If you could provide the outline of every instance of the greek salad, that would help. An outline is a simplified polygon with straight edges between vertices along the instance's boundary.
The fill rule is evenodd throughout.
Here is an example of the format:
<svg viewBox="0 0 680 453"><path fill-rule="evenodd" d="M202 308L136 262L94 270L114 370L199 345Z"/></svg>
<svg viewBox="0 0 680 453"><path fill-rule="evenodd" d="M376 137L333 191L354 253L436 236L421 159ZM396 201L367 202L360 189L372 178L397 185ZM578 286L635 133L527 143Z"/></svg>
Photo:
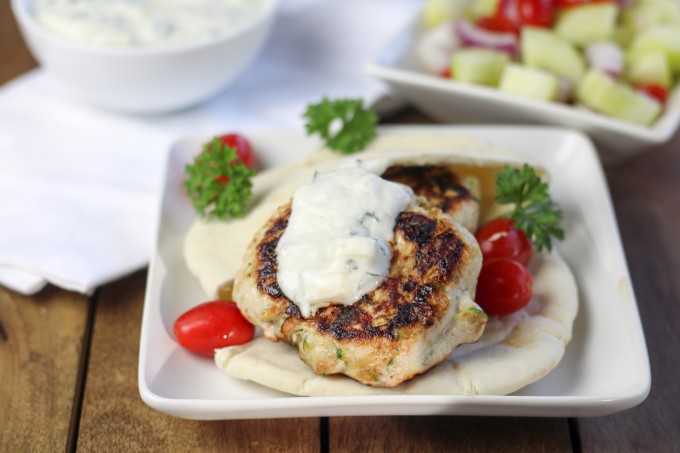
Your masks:
<svg viewBox="0 0 680 453"><path fill-rule="evenodd" d="M421 14L422 30L415 48L418 61L426 72L456 81L491 87L507 93L544 101L566 103L614 118L645 126L652 126L663 111L680 75L680 1L673 0L427 0Z"/></svg>

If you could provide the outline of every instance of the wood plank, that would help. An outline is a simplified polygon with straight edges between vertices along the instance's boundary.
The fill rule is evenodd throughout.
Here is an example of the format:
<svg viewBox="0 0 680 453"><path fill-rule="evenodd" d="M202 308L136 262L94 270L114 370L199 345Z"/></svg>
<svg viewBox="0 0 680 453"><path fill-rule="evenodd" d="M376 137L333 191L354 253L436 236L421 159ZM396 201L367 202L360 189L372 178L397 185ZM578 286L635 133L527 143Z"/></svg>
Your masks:
<svg viewBox="0 0 680 453"><path fill-rule="evenodd" d="M86 328L88 311L88 298L49 286L34 297L24 297L0 286L0 397L0 405L3 415L0 419L0 443L2 451L61 451L67 445L72 411L79 373L79 362ZM20 35L8 1L2 1L0 8L0 85L37 65L30 53Z"/></svg>
<svg viewBox="0 0 680 453"><path fill-rule="evenodd" d="M62 451L67 443L72 408L78 375L79 361L87 321L88 303L87 297L49 286L34 297L26 297L0 287L0 384L0 405L3 414L0 418L0 443L2 451Z"/></svg>
<svg viewBox="0 0 680 453"><path fill-rule="evenodd" d="M114 284L102 288L97 301L86 384L77 446L79 450L92 451L105 447L109 451L126 451L132 446L139 451L214 451L319 451L319 418L221 421L201 421L185 420L160 413L145 405L138 393L137 378L139 344L146 272L140 272Z"/></svg>
<svg viewBox="0 0 680 453"><path fill-rule="evenodd" d="M648 399L637 407L611 416L579 420L579 427L583 452L616 451L677 451L680 440L680 388L677 384L680 367L677 352L680 348L680 280L677 273L680 268L680 238L678 227L680 223L680 182L680 133L671 143L657 150L648 152L607 170L607 174L645 334L652 372L652 387Z"/></svg>
<svg viewBox="0 0 680 453"><path fill-rule="evenodd" d="M0 3L0 62L0 84L11 79L28 70L36 66L36 62L31 55L19 33L18 26L11 11L9 0L0 2Z"/></svg>
<svg viewBox="0 0 680 453"><path fill-rule="evenodd" d="M442 452L459 451L474 452L478 451L531 452L572 452L568 423L566 419L532 418L426 416L428 417L343 417L331 418L329 422L329 452L383 452L387 451L410 452Z"/></svg>

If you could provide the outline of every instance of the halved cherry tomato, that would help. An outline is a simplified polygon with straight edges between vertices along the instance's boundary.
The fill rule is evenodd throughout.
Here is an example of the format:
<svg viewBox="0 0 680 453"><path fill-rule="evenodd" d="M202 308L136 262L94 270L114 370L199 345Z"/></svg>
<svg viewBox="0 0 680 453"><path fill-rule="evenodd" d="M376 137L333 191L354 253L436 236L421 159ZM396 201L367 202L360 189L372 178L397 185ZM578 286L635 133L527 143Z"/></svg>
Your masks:
<svg viewBox="0 0 680 453"><path fill-rule="evenodd" d="M523 231L516 229L514 221L508 218L497 218L482 226L475 235L480 247L484 260L499 258L507 258L515 260L524 265L528 265L533 253L533 246Z"/></svg>
<svg viewBox="0 0 680 453"><path fill-rule="evenodd" d="M499 14L495 14L497 15L489 17L484 17L477 20L476 25L486 30L496 32L505 32L518 33L518 27L511 21L504 16Z"/></svg>
<svg viewBox="0 0 680 453"><path fill-rule="evenodd" d="M636 85L636 89L656 99L664 105L668 97L669 92L666 88L659 85L652 84Z"/></svg>
<svg viewBox="0 0 680 453"><path fill-rule="evenodd" d="M551 0L517 0L518 17L523 25L527 25L547 28L551 26L553 22L554 14L552 2Z"/></svg>
<svg viewBox="0 0 680 453"><path fill-rule="evenodd" d="M239 160L243 162L248 168L253 168L255 164L255 157L251 146L248 140L242 135L234 133L223 135L217 138L223 143L235 149Z"/></svg>
<svg viewBox="0 0 680 453"><path fill-rule="evenodd" d="M513 33L518 34L520 25L516 11L516 0L499 0L495 13L491 16L481 18L477 20L476 25L489 31L504 33Z"/></svg>
<svg viewBox="0 0 680 453"><path fill-rule="evenodd" d="M173 330L178 342L186 349L197 354L212 357L216 349L228 346L243 344L251 340L254 334L254 326L245 319L233 301L214 300L197 305L178 317L174 324Z"/></svg>
<svg viewBox="0 0 680 453"><path fill-rule="evenodd" d="M532 296L533 280L527 269L517 261L505 258L484 260L478 279L475 300L487 314L500 316L512 313L527 305Z"/></svg>
<svg viewBox="0 0 680 453"><path fill-rule="evenodd" d="M452 78L452 73L450 68L446 68L440 72L440 77L442 77L448 79Z"/></svg>

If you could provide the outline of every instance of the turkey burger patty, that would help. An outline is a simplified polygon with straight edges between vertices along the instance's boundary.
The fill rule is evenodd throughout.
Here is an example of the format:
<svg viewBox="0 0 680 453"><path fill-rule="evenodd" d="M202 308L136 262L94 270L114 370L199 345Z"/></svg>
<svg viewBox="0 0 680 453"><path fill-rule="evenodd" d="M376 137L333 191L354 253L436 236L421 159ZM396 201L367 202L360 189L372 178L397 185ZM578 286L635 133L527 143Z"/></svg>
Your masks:
<svg viewBox="0 0 680 453"><path fill-rule="evenodd" d="M368 193L360 183L353 180L332 189L334 193L325 197L323 186L307 188L318 203L308 208L312 214L302 226L308 260L301 259L302 270L291 273L281 272L278 246L288 227L295 206L302 211L304 203L296 199L278 209L257 233L247 249L242 267L235 281L233 296L243 314L273 341L283 340L296 347L302 360L318 374L344 374L362 383L375 386L392 387L428 370L449 356L457 346L475 341L482 335L487 317L472 299L481 263L481 254L472 233L452 219L460 210L469 225L476 225L475 199L459 181L455 173L443 167L431 167L420 171L399 167L386 172L394 179L403 181L419 195L392 214L386 251L368 231L372 224L386 217L379 209L390 201L369 198L385 191L385 187L377 185ZM389 253L384 271L379 270L369 252L379 255ZM359 271L358 277L370 277L367 293L357 293L354 284L365 286L366 278L351 279ZM323 234L337 226L336 236L313 238L319 232ZM323 301L317 306L309 306L308 301ZM314 288L310 293L302 291L308 286ZM333 296L324 298L323 289ZM288 281L281 285L282 274ZM387 186L396 184L382 180ZM369 219L362 212L371 212ZM447 207L446 215L440 207Z"/></svg>

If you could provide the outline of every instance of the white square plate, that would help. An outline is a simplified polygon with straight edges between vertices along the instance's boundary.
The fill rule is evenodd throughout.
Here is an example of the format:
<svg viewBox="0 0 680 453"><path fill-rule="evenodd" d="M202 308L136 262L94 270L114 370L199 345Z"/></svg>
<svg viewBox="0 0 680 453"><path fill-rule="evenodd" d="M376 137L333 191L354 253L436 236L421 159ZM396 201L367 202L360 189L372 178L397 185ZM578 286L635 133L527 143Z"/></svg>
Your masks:
<svg viewBox="0 0 680 453"><path fill-rule="evenodd" d="M419 64L415 52L418 36L423 32L419 15L403 30L395 36L375 60L364 67L367 73L385 82L391 89L395 97L403 99L438 121L446 123L465 123L548 124L578 129L587 134L597 143L602 158L608 161L620 160L636 153L667 142L672 138L680 123L680 88L676 89L669 99L665 111L651 128L611 118L565 104L539 101L502 92L493 88L452 81L425 72Z"/></svg>
<svg viewBox="0 0 680 453"><path fill-rule="evenodd" d="M561 363L545 378L510 396L468 396L416 395L355 397L296 397L227 376L208 359L188 353L176 343L172 331L174 320L187 309L206 300L206 295L185 266L182 249L185 233L196 217L182 186L185 167L210 137L194 137L181 140L170 150L158 226L156 248L150 264L142 327L139 368L139 390L144 401L157 410L184 418L206 419L269 418L311 416L406 415L446 414L536 416L577 416L604 415L629 408L641 402L648 394L651 380L646 347L632 287L608 190L598 157L590 141L582 134L556 128L514 127L395 126L380 129L381 134L410 131L415 134L454 134L475 137L497 145L522 151L542 164L552 176L551 192L563 210L566 239L557 247L574 271L580 290L580 305L571 342ZM290 162L316 150L319 142L304 136L302 132L271 131L247 133L261 162L268 167Z"/></svg>

